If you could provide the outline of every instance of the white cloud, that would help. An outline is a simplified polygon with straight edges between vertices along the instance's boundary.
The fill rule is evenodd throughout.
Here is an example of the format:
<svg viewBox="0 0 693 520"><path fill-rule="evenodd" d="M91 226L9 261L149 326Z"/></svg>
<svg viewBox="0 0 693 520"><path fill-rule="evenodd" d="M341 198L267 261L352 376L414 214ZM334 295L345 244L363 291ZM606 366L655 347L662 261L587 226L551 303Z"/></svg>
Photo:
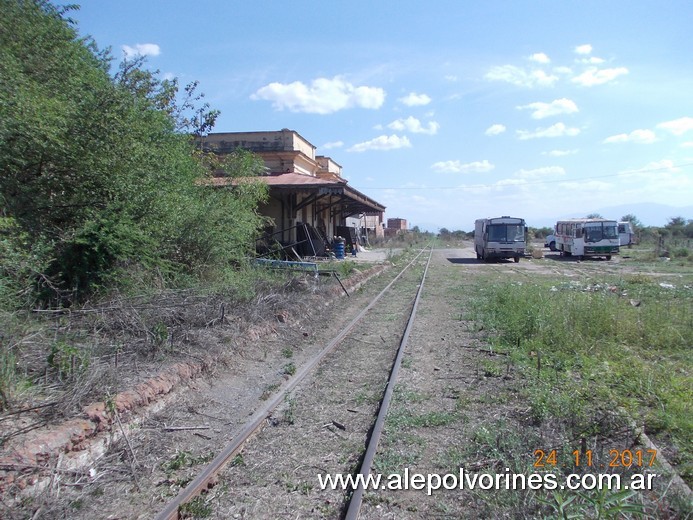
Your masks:
<svg viewBox="0 0 693 520"><path fill-rule="evenodd" d="M550 63L550 58L544 53L534 53L536 54L532 54L529 58L530 61L536 61L534 62L545 64Z"/></svg>
<svg viewBox="0 0 693 520"><path fill-rule="evenodd" d="M385 91L379 87L356 86L348 82L340 75L333 78L320 78L313 80L309 86L299 81L288 84L274 82L261 88L252 95L250 99L271 101L274 108L278 110L288 109L293 112L328 114L342 110L356 107L370 109L379 109L385 101Z"/></svg>
<svg viewBox="0 0 693 520"><path fill-rule="evenodd" d="M674 205L690 203L686 197L693 188L693 179L680 167L676 166L673 160L665 159L657 161L653 161L638 169L622 171L620 177L625 185L629 186L631 190L651 200L663 200Z"/></svg>
<svg viewBox="0 0 693 520"><path fill-rule="evenodd" d="M599 69L596 67L591 67L581 74L573 78L572 82L588 87L606 83L615 79L619 76L626 74L629 72L627 68L621 67L606 69Z"/></svg>
<svg viewBox="0 0 693 520"><path fill-rule="evenodd" d="M678 119L661 123L657 125L657 128L661 128L666 130L677 136L680 136L688 131L693 130L693 118L689 117L683 117Z"/></svg>
<svg viewBox="0 0 693 520"><path fill-rule="evenodd" d="M464 164L457 160L451 161L442 161L434 163L430 168L436 171L443 173L484 173L492 170L496 167L487 160L473 162Z"/></svg>
<svg viewBox="0 0 693 520"><path fill-rule="evenodd" d="M558 74L571 75L573 74L573 70L570 67L566 66L561 66L553 68L553 71Z"/></svg>
<svg viewBox="0 0 693 520"><path fill-rule="evenodd" d="M588 64L593 65L599 65L607 61L602 58L601 58L593 56L579 60L580 63Z"/></svg>
<svg viewBox="0 0 693 520"><path fill-rule="evenodd" d="M503 179L496 182L495 185L498 188L496 189L501 188L505 186L518 186L526 184L526 180L522 179Z"/></svg>
<svg viewBox="0 0 693 520"><path fill-rule="evenodd" d="M457 82L459 78L455 75L446 75L445 74L444 79L451 82Z"/></svg>
<svg viewBox="0 0 693 520"><path fill-rule="evenodd" d="M435 135L439 128L439 124L436 122L429 122L425 128L420 121L411 116L405 119L399 119L389 124L388 128L398 131L408 131L412 133L421 133L431 135Z"/></svg>
<svg viewBox="0 0 693 520"><path fill-rule="evenodd" d="M331 142L325 143L321 148L328 149L340 148L344 146L344 142L342 141L333 141L335 142Z"/></svg>
<svg viewBox="0 0 693 520"><path fill-rule="evenodd" d="M492 192L501 193L515 194L518 192L526 192L528 188L526 179L510 178L498 180L492 184L465 185L461 185L460 188L469 193L477 195L489 194L493 197Z"/></svg>
<svg viewBox="0 0 693 520"><path fill-rule="evenodd" d="M412 146L410 141L406 136L400 137L396 135L387 136L383 135L371 140L357 144L346 150L350 152L363 152L371 150L377 150L382 151L403 148L408 148Z"/></svg>
<svg viewBox="0 0 693 520"><path fill-rule="evenodd" d="M591 45L589 44L584 44L575 47L574 52L581 55L586 55L591 53L593 49Z"/></svg>
<svg viewBox="0 0 693 520"><path fill-rule="evenodd" d="M693 148L693 141L688 141L683 143L680 145L684 148Z"/></svg>
<svg viewBox="0 0 693 520"><path fill-rule="evenodd" d="M418 94L413 92L397 100L407 106L423 106L429 104L432 100L428 95L424 94Z"/></svg>
<svg viewBox="0 0 693 520"><path fill-rule="evenodd" d="M631 142L641 144L650 144L656 142L656 135L650 130L639 129L633 131L628 134L617 134L604 139L603 143L618 143Z"/></svg>
<svg viewBox="0 0 693 520"><path fill-rule="evenodd" d="M417 195L414 195L410 198L418 205L423 205L421 204L427 205L430 207L434 207L437 203L435 200Z"/></svg>
<svg viewBox="0 0 693 520"><path fill-rule="evenodd" d="M458 186L458 188L468 193L476 195L486 194L492 191L493 186L489 185L479 184L472 185L462 184Z"/></svg>
<svg viewBox="0 0 693 520"><path fill-rule="evenodd" d="M143 44L136 44L135 46L123 45L122 50L126 58L133 58L139 56L157 56L161 53L159 45L151 43L147 43Z"/></svg>
<svg viewBox="0 0 693 520"><path fill-rule="evenodd" d="M457 187L468 193L476 195L489 195L493 197L493 192L500 194L503 193L513 194L513 199L518 191L525 192L528 188L528 184L525 179L511 178L505 178L497 181L491 184L462 184ZM488 201L489 199L484 199Z"/></svg>
<svg viewBox="0 0 693 520"><path fill-rule="evenodd" d="M550 87L558 80L557 76L547 74L542 70L536 69L528 71L512 65L498 66L492 67L485 76L486 79L492 81L504 81L518 86L527 87Z"/></svg>
<svg viewBox="0 0 693 520"><path fill-rule="evenodd" d="M531 116L534 119L541 119L552 116L564 114L568 114L578 112L578 108L574 101L564 98L560 98L549 103L539 102L531 103L527 105L516 107L519 109L530 109L534 111Z"/></svg>
<svg viewBox="0 0 693 520"><path fill-rule="evenodd" d="M506 127L504 125L500 124L494 124L488 128L485 132L485 135L492 136L498 135L503 133L506 131Z"/></svg>
<svg viewBox="0 0 693 520"><path fill-rule="evenodd" d="M580 131L578 128L571 128L562 123L557 123L547 128L539 128L532 132L523 130L518 130L517 135L520 140L526 140L536 138L550 137L573 136L579 135Z"/></svg>
<svg viewBox="0 0 693 520"><path fill-rule="evenodd" d="M674 162L669 159L665 159L658 161L653 161L647 164L643 167L639 169L634 170L630 170L622 173L638 173L649 174L657 172L666 173L678 173L682 171L680 167L675 166Z"/></svg>
<svg viewBox="0 0 693 520"><path fill-rule="evenodd" d="M554 150L546 152L542 152L542 155L547 155L553 157L558 157L576 154L579 151L575 149L571 150Z"/></svg>
<svg viewBox="0 0 693 520"><path fill-rule="evenodd" d="M558 183L559 189L571 192L588 193L593 194L599 192L613 192L613 185L602 181L592 180L590 181L579 181Z"/></svg>
<svg viewBox="0 0 693 520"><path fill-rule="evenodd" d="M528 170L522 169L517 172L516 176L520 178L530 179L534 179L545 176L560 175L560 176L565 175L565 171L563 167L557 166L553 166L549 167L545 167Z"/></svg>

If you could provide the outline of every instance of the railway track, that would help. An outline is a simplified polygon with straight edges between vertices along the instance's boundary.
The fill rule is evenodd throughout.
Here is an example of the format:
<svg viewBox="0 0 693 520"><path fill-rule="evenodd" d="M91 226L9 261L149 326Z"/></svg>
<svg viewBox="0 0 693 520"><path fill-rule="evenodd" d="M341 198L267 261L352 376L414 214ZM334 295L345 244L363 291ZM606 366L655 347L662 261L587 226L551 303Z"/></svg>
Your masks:
<svg viewBox="0 0 693 520"><path fill-rule="evenodd" d="M378 494L360 487L350 490L317 488L318 475L368 475L382 470L372 465L384 454L376 454L400 367L404 359L409 359L405 351L428 265L424 268L420 259L415 259L328 345L330 349L315 363L306 364L306 373L273 399L273 409L265 414L259 428L244 439L212 476L202 474L196 492L206 492L197 505L205 504L213 512L211 518L299 518L310 517L351 519L381 517L376 505L380 498ZM197 511L192 493L185 501L162 512L158 518L179 518ZM496 370L484 360L468 358L467 375L471 366L476 366L475 382L480 371ZM525 270L511 265L509 270L516 275L531 276ZM450 375L444 377L459 378L459 368L450 367ZM510 266L491 265L491 270L500 271ZM437 287L444 287L444 282L438 278ZM447 434L455 435L453 426ZM412 381L408 373L407 384Z"/></svg>
<svg viewBox="0 0 693 520"><path fill-rule="evenodd" d="M157 520L177 519L197 496L213 487L238 488L252 476L247 466L238 471L238 461L245 457L242 453L250 438L255 450L271 452L271 447L257 447L263 445L290 446L301 442L300 437L306 435L327 437L324 454L314 453L301 456L301 462L307 467L326 469L317 463L306 462L310 454L318 461L324 456L335 456L333 431L357 442L341 443L338 457L349 464L334 467L349 473L355 460L362 460L358 472L364 475L369 473L391 399L420 296L432 251L424 248L378 295L314 357L302 366L282 388L240 428L229 444L156 516ZM357 518L363 497L363 487L339 498L333 498L335 508L346 508L346 518ZM347 414L359 415L358 420L324 418L316 422L316 417L329 401L339 410L339 401L354 403L346 406ZM219 500L214 509L223 517L244 514L243 500L229 495ZM385 388L381 396L371 395L350 399L342 394L345 386L362 389ZM315 504L297 505L294 500L290 507L300 514L302 508L315 509ZM370 415L358 402L367 399ZM356 365L365 363L369 370L353 369ZM308 420L307 429L295 423L301 420ZM280 489L272 493L278 501ZM284 405L283 415L276 411ZM371 339L380 337L380 345ZM360 446L367 439L365 450ZM295 418L301 412L302 419ZM279 487L291 487L285 483Z"/></svg>
<svg viewBox="0 0 693 520"><path fill-rule="evenodd" d="M33 509L34 514L6 518L51 518L61 516L75 519L98 518L326 518L517 517L545 512L536 500L547 495L517 491L437 490L432 496L415 489L324 487L320 476L393 475L455 475L463 468L469 473L525 472L534 462L534 450L563 446L570 451L581 447L581 438L567 436L560 421L548 423L529 420L524 388L539 370L523 374L507 355L487 347L484 332L466 318L473 287L489 273L508 275L518 281L540 274L566 274L551 263L541 270L531 264L477 264L466 249L423 252L345 298L331 304L316 329L314 320L287 326L281 334L263 337L253 349L235 354L234 363L212 378L201 379L170 406L143 422L139 431L129 430L129 443L118 443L88 475L61 475L58 461L50 493L73 500L68 506ZM589 436L587 447L593 451L649 446L630 425L615 421L603 436ZM648 502L648 511L661 507L677 511L668 495L677 477L660 477L655 482L662 499ZM583 277L592 272L589 265L575 275ZM450 258L470 258L470 262L450 262ZM244 362L255 364L245 372Z"/></svg>

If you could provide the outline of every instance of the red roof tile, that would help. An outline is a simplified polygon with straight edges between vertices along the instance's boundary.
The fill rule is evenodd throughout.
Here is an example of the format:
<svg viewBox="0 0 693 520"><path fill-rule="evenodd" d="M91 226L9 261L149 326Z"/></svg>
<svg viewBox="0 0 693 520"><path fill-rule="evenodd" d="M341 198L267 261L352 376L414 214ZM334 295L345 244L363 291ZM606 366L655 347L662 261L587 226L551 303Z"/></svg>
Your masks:
<svg viewBox="0 0 693 520"><path fill-rule="evenodd" d="M253 177L252 180L256 179L274 187L285 187L297 186L304 187L317 186L321 187L332 186L337 187L346 185L347 181L343 180L341 181L329 180L302 174L294 173L283 173L283 174ZM239 179L228 177L218 177L209 179L209 183L215 186L226 186L236 184Z"/></svg>

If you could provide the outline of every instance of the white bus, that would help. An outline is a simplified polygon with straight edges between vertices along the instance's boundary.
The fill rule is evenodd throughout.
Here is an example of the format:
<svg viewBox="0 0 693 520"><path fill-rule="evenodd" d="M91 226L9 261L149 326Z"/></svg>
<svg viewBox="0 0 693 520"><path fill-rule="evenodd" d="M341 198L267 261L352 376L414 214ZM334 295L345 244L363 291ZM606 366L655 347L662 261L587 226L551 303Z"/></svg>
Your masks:
<svg viewBox="0 0 693 520"><path fill-rule="evenodd" d="M558 221L555 227L555 236L556 248L563 256L575 256L579 258L603 256L610 261L613 254L619 254L619 239L617 222L613 220L601 219L588 219L574 219Z"/></svg>
<svg viewBox="0 0 693 520"><path fill-rule="evenodd" d="M633 226L631 222L627 221L618 222L618 231L620 243L620 246L628 245L629 246L635 243L635 234Z"/></svg>
<svg viewBox="0 0 693 520"><path fill-rule="evenodd" d="M525 244L526 228L524 219L507 216L503 217L476 219L475 224L474 240L477 259L489 260L495 258L512 258L517 263L525 252L526 242Z"/></svg>

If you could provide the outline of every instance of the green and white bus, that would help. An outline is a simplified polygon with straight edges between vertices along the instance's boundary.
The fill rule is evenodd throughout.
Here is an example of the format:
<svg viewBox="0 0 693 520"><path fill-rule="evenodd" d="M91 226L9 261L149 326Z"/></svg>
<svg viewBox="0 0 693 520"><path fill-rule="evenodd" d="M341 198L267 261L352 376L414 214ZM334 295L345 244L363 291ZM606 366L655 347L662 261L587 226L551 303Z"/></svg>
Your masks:
<svg viewBox="0 0 693 520"><path fill-rule="evenodd" d="M557 221L555 228L555 246L562 256L575 256L579 258L590 257L603 257L611 261L612 255L619 254L619 245L618 224L615 220L601 219L573 219Z"/></svg>

